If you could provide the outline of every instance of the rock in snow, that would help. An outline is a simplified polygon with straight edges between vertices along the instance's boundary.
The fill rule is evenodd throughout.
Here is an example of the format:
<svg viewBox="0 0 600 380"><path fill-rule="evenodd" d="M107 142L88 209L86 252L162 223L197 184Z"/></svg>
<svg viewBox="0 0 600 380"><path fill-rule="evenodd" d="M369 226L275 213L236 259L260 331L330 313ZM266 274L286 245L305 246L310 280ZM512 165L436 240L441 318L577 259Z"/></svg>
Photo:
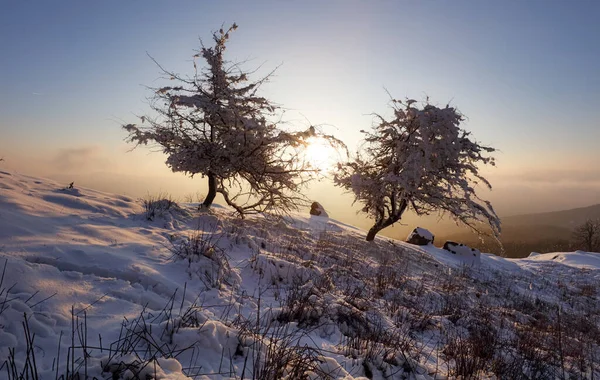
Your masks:
<svg viewBox="0 0 600 380"><path fill-rule="evenodd" d="M313 202L311 205L310 214L312 215L319 216L328 217L328 213L326 212L324 208L321 204L317 202Z"/></svg>
<svg viewBox="0 0 600 380"><path fill-rule="evenodd" d="M481 260L481 253L478 249L472 248L468 246L461 243L457 243L452 241L446 241L444 244L443 249L450 252L454 255L461 258L466 264L480 264Z"/></svg>
<svg viewBox="0 0 600 380"><path fill-rule="evenodd" d="M429 230L419 227L417 227L410 233L406 240L407 243L418 245L427 245L434 242L435 237Z"/></svg>

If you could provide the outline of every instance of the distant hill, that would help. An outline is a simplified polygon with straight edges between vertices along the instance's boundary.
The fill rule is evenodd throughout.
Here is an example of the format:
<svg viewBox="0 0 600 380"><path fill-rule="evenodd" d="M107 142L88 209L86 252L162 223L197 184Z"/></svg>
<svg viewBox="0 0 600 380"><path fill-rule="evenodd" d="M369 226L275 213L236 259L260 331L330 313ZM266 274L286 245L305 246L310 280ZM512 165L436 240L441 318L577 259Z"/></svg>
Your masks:
<svg viewBox="0 0 600 380"><path fill-rule="evenodd" d="M553 252L581 248L572 246L571 239L573 229L589 219L600 218L600 204L591 206L559 211L502 217L502 235L501 240L504 246L505 254L509 257L526 257L532 252ZM501 250L499 245L492 239L487 239L482 243L477 234L467 230L461 230L439 235L439 245L445 240L451 240L465 243L485 251L500 254Z"/></svg>
<svg viewBox="0 0 600 380"><path fill-rule="evenodd" d="M600 204L590 206L566 210L533 214L515 215L514 216L502 217L503 224L507 226L520 226L543 225L567 228L571 230L589 219L600 218Z"/></svg>

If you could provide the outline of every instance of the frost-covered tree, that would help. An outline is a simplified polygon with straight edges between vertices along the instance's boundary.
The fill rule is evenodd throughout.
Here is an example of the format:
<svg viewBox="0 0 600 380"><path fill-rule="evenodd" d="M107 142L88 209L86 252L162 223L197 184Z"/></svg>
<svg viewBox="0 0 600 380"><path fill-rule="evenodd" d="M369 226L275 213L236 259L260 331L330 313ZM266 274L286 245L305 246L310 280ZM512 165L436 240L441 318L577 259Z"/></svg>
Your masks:
<svg viewBox="0 0 600 380"><path fill-rule="evenodd" d="M280 129L276 106L258 93L260 86L269 79L270 75L253 82L249 79L250 73L243 70L240 64L227 61L224 56L228 39L238 25L234 24L231 28L213 33L213 46L207 47L202 44L193 61L194 73L191 77L183 76L165 69L157 63L167 78L173 81L175 85L157 88L151 103L154 116L141 116L141 125L130 124L122 126L129 134L127 141L139 144L157 144L167 157L166 164L175 172L206 177L208 182L208 193L202 205L209 207L219 192L225 201L242 215L270 210L287 211L307 202L301 192L306 184L319 172L303 158L302 152L307 144L307 138L319 135L313 127L301 132L288 132ZM337 141L331 136L321 136L328 140ZM204 65L198 65L196 60L204 60Z"/></svg>
<svg viewBox="0 0 600 380"><path fill-rule="evenodd" d="M576 247L585 249L588 252L595 252L600 251L600 219L595 220L589 219L580 225L574 230L573 235L573 241Z"/></svg>
<svg viewBox="0 0 600 380"><path fill-rule="evenodd" d="M490 203L478 198L475 188L479 183L491 189L490 183L479 173L478 164L494 164L494 158L488 155L495 149L478 144L470 138L470 134L459 127L464 118L455 108L448 106L442 108L426 103L420 108L415 100L392 100L393 117L389 120L375 113L375 124L371 132L362 131L365 135L362 149L348 162L338 164L338 171L334 178L334 184L354 193L355 201L364 205L363 211L376 220L368 232L367 241L373 240L378 232L400 220L405 211L410 209L420 216L441 210L456 220L476 230L480 222L487 222L496 236L500 233L500 222Z"/></svg>

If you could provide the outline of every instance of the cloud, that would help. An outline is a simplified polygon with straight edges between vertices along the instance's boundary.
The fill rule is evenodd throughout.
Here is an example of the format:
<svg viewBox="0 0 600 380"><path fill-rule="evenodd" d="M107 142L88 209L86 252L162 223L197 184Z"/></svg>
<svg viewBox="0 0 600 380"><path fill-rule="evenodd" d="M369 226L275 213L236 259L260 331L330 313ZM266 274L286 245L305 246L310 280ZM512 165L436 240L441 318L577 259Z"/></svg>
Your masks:
<svg viewBox="0 0 600 380"><path fill-rule="evenodd" d="M50 163L53 169L57 169L63 171L77 171L90 168L91 167L101 167L107 165L107 159L102 156L102 149L97 146L84 146L86 147L72 148L67 148L59 149L50 161Z"/></svg>

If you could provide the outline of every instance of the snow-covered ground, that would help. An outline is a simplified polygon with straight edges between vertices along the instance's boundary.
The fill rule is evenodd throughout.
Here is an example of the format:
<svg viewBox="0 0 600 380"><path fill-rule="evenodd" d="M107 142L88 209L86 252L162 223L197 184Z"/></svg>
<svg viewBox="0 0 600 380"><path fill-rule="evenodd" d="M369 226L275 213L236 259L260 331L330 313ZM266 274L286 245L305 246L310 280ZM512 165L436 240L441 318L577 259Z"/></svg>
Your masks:
<svg viewBox="0 0 600 380"><path fill-rule="evenodd" d="M597 378L600 374L600 304L599 300L600 254L583 252L536 254L526 259L510 260L484 253L479 264L430 245L421 247L381 237L370 243L364 241L365 232L331 219L303 213L283 218L258 216L241 220L224 208L215 207L209 212L198 213L196 205L161 202L150 221L140 200L81 188L67 189L55 182L0 171L0 378L74 378L124 378L207 379L230 378L419 379L470 376L477 378Z"/></svg>

